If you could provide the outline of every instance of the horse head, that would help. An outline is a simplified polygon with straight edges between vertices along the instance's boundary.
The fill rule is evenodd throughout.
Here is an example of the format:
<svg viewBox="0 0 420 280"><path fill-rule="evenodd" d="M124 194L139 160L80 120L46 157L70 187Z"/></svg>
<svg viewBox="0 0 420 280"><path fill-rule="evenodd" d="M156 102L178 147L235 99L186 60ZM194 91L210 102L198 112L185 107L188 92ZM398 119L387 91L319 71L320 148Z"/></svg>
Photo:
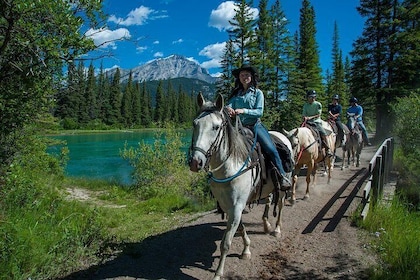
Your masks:
<svg viewBox="0 0 420 280"><path fill-rule="evenodd" d="M224 104L223 97L219 94L215 102L206 101L200 91L197 97L197 103L199 107L199 113L193 122L193 130L190 151L190 156L189 163L191 171L196 172L207 167L209 159L212 155L217 145L221 140L223 128L225 125L225 117L223 114L223 110Z"/></svg>

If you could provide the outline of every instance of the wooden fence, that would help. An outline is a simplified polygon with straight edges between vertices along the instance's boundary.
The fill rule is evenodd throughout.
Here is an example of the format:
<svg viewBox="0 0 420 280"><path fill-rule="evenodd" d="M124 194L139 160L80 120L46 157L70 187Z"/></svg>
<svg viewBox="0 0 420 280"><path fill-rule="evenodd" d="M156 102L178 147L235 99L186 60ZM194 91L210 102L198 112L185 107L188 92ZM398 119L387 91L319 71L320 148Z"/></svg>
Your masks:
<svg viewBox="0 0 420 280"><path fill-rule="evenodd" d="M361 218L365 219L368 213L370 206L374 206L382 197L384 185L389 182L389 177L393 164L394 140L393 138L387 138L378 149L369 164L369 179L365 186L363 190L362 207Z"/></svg>

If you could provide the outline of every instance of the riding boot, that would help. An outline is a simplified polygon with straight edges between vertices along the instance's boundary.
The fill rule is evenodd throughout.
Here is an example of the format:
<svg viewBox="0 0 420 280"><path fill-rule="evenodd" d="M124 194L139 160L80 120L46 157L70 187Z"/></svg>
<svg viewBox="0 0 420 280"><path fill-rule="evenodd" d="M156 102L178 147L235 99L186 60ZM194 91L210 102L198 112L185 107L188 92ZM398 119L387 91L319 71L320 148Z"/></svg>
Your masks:
<svg viewBox="0 0 420 280"><path fill-rule="evenodd" d="M273 182L279 186L281 191L287 191L291 189L292 185L288 178L284 175L280 174L280 173L277 168L273 166L272 173Z"/></svg>
<svg viewBox="0 0 420 280"><path fill-rule="evenodd" d="M329 145L327 143L326 136L322 136L321 138L322 140L322 144L325 149L326 153L327 158L328 157L332 157L333 155L333 154L330 149Z"/></svg>

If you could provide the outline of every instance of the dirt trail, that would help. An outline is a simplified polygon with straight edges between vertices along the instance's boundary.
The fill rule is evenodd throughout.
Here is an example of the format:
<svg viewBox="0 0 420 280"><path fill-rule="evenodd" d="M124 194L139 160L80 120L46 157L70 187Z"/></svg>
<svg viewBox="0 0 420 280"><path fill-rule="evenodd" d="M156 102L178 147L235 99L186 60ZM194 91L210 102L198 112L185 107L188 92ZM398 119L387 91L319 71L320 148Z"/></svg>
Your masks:
<svg viewBox="0 0 420 280"><path fill-rule="evenodd" d="M261 220L263 205L255 206L243 215L243 220L251 241L252 259L248 260L239 259L243 246L240 236L235 237L226 262L224 279L366 279L366 270L377 262L367 247L367 233L351 225L349 216L359 204L369 162L375 151L375 147L365 147L362 152L360 167L352 167L340 170L341 161L336 163L331 184L326 184L326 177L321 177L321 172L317 172L317 186L311 189L311 196L309 200L302 200L306 186L305 179L301 175L298 180L297 201L292 207L288 202L283 212L283 225L282 236L277 239L273 236L264 234ZM226 225L219 215L213 212L205 213L197 219L169 232L146 239L142 244L131 244L124 252L103 264L73 274L64 279L174 279L179 280L202 279L212 279L220 256L219 245ZM275 219L271 216L270 222L275 223Z"/></svg>

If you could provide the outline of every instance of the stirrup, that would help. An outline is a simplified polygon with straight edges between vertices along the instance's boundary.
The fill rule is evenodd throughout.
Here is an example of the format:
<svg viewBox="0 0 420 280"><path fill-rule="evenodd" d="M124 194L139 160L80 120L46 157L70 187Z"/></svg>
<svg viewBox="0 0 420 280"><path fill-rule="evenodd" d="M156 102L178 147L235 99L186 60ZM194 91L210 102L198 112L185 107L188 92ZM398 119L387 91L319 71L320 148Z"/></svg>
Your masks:
<svg viewBox="0 0 420 280"><path fill-rule="evenodd" d="M282 191L287 191L291 189L292 185L290 181L285 176L281 176L280 189Z"/></svg>

